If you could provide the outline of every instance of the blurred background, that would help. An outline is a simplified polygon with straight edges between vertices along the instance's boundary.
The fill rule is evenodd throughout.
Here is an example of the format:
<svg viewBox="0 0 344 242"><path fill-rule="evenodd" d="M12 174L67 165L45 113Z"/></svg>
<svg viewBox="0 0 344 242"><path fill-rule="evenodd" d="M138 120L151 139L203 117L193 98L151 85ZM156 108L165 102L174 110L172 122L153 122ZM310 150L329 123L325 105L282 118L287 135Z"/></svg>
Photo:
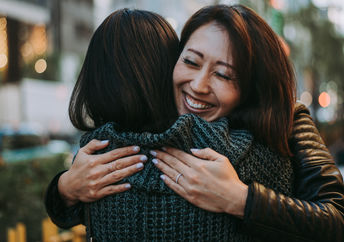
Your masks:
<svg viewBox="0 0 344 242"><path fill-rule="evenodd" d="M26 237L28 241L43 241L41 221L46 217L42 201L47 184L57 172L66 168L70 164L71 158L78 148L79 132L72 127L68 117L68 103L72 88L76 80L93 31L107 15L116 9L125 7L151 10L160 14L167 19L179 34L188 17L203 6L216 3L227 4L242 3L252 8L266 20L281 38L295 68L298 82L297 98L309 108L320 132L342 172L344 164L344 30L344 0L227 0L104 0L0 0L0 241L7 241L8 228L15 227L18 222L23 222L26 227Z"/></svg>

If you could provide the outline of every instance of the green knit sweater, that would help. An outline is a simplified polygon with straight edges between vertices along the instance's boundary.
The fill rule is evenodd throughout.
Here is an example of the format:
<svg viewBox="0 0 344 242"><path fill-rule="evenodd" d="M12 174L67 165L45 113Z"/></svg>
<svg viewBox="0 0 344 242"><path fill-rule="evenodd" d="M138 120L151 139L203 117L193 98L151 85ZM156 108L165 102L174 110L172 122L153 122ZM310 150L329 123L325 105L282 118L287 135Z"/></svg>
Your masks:
<svg viewBox="0 0 344 242"><path fill-rule="evenodd" d="M258 241L258 238L252 238L242 229L240 220L228 214L210 212L199 208L191 204L168 188L160 178L161 172L150 162L152 158L149 154L149 150L161 148L163 146L172 146L190 153L190 148L204 148L209 147L229 158L237 172L240 179L247 184L255 181L282 193L288 195L292 195L293 172L290 160L279 156L268 148L256 142L250 133L244 130L230 130L227 118L222 118L215 122L209 123L194 114L188 114L179 117L172 127L162 133L157 134L147 133L118 132L120 127L114 123L108 123L93 131L86 133L81 140L81 146L85 145L92 139L109 140L110 144L101 153L120 147L131 145L139 145L142 153L147 155L149 159L143 170L121 181L128 182L133 186L129 191L109 196L89 204L92 236L98 241Z"/></svg>

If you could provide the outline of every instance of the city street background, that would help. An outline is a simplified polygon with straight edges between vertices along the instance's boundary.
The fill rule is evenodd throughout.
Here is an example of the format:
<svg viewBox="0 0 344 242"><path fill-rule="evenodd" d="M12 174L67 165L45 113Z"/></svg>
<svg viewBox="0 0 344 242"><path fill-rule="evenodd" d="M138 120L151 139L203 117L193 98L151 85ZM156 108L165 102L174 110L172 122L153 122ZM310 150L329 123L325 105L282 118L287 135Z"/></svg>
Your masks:
<svg viewBox="0 0 344 242"><path fill-rule="evenodd" d="M231 4L240 3L252 8L265 19L280 37L288 54L294 65L297 78L297 99L308 107L321 135L339 167L344 175L344 12L344 0L195 0L0 0L0 241L6 241L10 228L15 228L20 221L26 226L27 241L43 241L42 228L41 224L46 215L42 201L47 184L55 174L69 166L72 158L78 148L78 141L81 133L74 128L68 118L68 104L72 89L77 78L93 32L106 16L117 9L126 7L154 11L166 18L179 35L186 20L196 11L202 7L211 4Z"/></svg>

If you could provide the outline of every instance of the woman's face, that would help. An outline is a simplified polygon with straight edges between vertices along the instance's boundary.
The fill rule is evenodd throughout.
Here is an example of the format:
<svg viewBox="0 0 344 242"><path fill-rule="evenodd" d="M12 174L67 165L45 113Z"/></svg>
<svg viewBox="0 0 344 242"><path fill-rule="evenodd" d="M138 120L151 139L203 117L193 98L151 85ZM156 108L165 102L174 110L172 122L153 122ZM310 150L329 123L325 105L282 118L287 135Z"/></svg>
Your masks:
<svg viewBox="0 0 344 242"><path fill-rule="evenodd" d="M240 92L238 84L235 77L231 47L231 43L226 32L213 22L202 26L195 31L190 37L181 54L174 69L173 77L174 83L174 93L179 114L193 113L198 115L208 121L213 121L221 117L227 116L239 103L240 97Z"/></svg>

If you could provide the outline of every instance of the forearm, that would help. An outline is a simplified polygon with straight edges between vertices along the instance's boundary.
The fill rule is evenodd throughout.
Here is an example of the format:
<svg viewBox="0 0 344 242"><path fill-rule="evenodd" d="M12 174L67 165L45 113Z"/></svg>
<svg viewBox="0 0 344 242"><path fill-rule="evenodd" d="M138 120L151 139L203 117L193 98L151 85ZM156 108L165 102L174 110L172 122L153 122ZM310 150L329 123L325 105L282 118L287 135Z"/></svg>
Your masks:
<svg viewBox="0 0 344 242"><path fill-rule="evenodd" d="M295 186L294 198L281 195L257 183L250 184L244 219L247 226L255 233L264 237L269 236L270 239L281 240L282 237L287 240L308 241L344 241L344 184L340 173L319 134L311 118L307 109L303 106L297 105L294 119L295 119L293 135L291 142L291 148L294 154Z"/></svg>
<svg viewBox="0 0 344 242"><path fill-rule="evenodd" d="M319 201L315 202L302 200L285 196L263 186L263 185L256 183L249 185L249 190L247 202L245 210L244 223L249 231L256 236L263 238L264 240L279 241L343 241L344 225L343 214L331 204Z"/></svg>
<svg viewBox="0 0 344 242"><path fill-rule="evenodd" d="M48 187L45 196L45 207L48 214L52 221L58 226L62 228L69 228L82 223L83 219L83 203L78 203L72 206L68 207L63 199L59 193L58 186L58 181L60 177L65 171L56 175L51 182Z"/></svg>

